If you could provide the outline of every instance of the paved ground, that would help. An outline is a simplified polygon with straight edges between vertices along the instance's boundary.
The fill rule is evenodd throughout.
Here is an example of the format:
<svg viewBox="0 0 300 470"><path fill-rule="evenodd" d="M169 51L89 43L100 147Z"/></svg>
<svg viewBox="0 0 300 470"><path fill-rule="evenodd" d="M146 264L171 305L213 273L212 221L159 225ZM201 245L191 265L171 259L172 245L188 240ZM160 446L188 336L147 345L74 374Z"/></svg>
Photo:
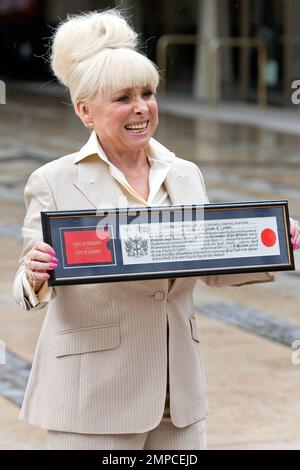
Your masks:
<svg viewBox="0 0 300 470"><path fill-rule="evenodd" d="M292 363L290 341L300 338L300 289L300 258L296 254L297 272L278 274L276 283L236 288L214 289L198 284L195 294L195 306L206 365L210 403L210 415L208 423L210 449L300 449L299 401L300 367ZM24 215L23 188L29 174L42 163L79 148L87 137L87 132L75 117L63 94L59 97L11 90L8 94L6 106L0 106L0 211L0 253L2 268L0 274L0 340L6 343L8 354L7 366L0 366L0 449L45 449L45 432L17 421L20 402L43 318L43 312L25 313L16 306L11 297L11 286L20 250L20 229ZM293 134L245 124L219 121L217 116L207 119L202 115L195 119L162 113L157 138L179 154L198 163L204 174L209 196L212 202L242 200L288 198L291 214L300 219L300 195L299 188L300 166L299 136L293 126Z"/></svg>

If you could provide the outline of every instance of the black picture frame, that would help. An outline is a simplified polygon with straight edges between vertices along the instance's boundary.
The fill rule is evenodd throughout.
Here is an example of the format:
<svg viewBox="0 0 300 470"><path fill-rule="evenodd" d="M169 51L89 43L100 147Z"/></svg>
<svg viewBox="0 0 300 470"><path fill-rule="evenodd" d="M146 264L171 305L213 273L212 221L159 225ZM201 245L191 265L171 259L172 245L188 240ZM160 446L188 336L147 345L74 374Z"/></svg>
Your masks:
<svg viewBox="0 0 300 470"><path fill-rule="evenodd" d="M41 212L42 225L44 241L53 247L60 262L56 269L49 271L50 277L48 281L49 286L151 279L254 272L294 270L295 266L290 236L288 200L196 205L181 205L69 211Z"/></svg>

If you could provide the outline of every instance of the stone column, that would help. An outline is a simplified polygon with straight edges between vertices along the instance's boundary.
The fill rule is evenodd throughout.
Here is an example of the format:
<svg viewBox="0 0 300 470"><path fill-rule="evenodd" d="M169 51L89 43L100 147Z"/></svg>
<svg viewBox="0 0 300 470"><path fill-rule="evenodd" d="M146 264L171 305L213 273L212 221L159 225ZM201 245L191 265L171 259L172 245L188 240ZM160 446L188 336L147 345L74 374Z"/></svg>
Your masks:
<svg viewBox="0 0 300 470"><path fill-rule="evenodd" d="M196 51L196 59L193 91L196 98L206 101L208 100L210 92L210 86L215 99L218 99L220 92L220 87L219 80L216 80L212 83L211 71L208 69L209 65L209 56L207 47L203 47L202 44L208 43L208 41L218 36L218 11L217 6L218 0L199 0L198 9L198 41Z"/></svg>

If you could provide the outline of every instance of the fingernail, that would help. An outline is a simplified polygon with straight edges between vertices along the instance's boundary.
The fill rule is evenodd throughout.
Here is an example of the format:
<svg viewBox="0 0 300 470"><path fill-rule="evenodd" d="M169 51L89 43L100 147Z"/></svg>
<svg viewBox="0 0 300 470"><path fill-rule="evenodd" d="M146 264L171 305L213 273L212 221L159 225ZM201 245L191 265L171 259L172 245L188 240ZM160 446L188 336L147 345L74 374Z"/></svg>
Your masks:
<svg viewBox="0 0 300 470"><path fill-rule="evenodd" d="M57 266L57 264L55 263L50 263L49 268L51 269L55 269Z"/></svg>
<svg viewBox="0 0 300 470"><path fill-rule="evenodd" d="M48 251L48 253L55 256L56 254L53 248L49 247L47 251Z"/></svg>
<svg viewBox="0 0 300 470"><path fill-rule="evenodd" d="M50 277L50 275L46 273L43 275L43 279L49 279Z"/></svg>
<svg viewBox="0 0 300 470"><path fill-rule="evenodd" d="M51 262L53 262L57 264L59 263L59 261L56 257L52 257L51 260Z"/></svg>

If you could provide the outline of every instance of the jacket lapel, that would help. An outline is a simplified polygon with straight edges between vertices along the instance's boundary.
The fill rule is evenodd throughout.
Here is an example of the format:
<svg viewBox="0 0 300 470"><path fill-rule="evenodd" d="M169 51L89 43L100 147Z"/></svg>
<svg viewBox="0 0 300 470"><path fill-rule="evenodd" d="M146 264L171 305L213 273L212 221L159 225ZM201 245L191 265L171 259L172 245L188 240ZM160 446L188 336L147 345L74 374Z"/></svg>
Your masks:
<svg viewBox="0 0 300 470"><path fill-rule="evenodd" d="M73 181L73 184L91 204L94 208L99 209L107 208L124 207L126 198L124 196L120 187L114 178L112 178L109 172L109 168L107 164L101 160L97 154L94 154L87 157L76 164L78 168L78 175L77 179Z"/></svg>
<svg viewBox="0 0 300 470"><path fill-rule="evenodd" d="M191 175L184 172L176 165L173 165L170 169L168 174L165 180L165 185L170 199L173 204L202 204L206 203L205 196L201 191L199 184L191 183Z"/></svg>
<svg viewBox="0 0 300 470"><path fill-rule="evenodd" d="M183 204L188 198L188 194L185 189L187 185L185 184L187 177L180 172L176 168L174 164L170 169L167 176L165 180L165 186L172 204Z"/></svg>

